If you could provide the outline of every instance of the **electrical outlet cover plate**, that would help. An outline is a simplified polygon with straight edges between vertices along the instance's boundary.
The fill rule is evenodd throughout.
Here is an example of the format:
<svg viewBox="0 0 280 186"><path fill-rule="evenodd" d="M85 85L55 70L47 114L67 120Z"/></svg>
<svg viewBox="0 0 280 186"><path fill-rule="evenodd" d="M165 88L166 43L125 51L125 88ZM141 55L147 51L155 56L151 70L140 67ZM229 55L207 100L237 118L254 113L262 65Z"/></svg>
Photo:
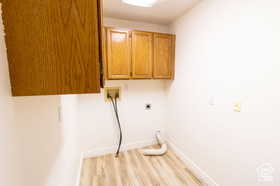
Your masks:
<svg viewBox="0 0 280 186"><path fill-rule="evenodd" d="M239 102L234 102L233 110L236 112L241 112L241 103Z"/></svg>
<svg viewBox="0 0 280 186"><path fill-rule="evenodd" d="M109 94L112 95L118 94L119 96L118 95L118 100L120 100L121 96L121 88L119 87L105 87L104 90L104 98L106 102L111 101L110 97L109 99L107 95Z"/></svg>

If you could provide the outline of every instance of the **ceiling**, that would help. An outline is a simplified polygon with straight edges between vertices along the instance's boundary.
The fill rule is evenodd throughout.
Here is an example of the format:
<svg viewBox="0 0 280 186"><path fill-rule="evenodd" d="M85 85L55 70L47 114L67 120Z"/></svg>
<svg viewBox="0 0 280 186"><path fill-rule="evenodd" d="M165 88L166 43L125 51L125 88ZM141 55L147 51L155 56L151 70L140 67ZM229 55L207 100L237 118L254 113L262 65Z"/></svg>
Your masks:
<svg viewBox="0 0 280 186"><path fill-rule="evenodd" d="M199 0L159 0L157 4L156 4L152 7L148 8L129 5L124 3L120 0L104 0L103 6L104 8L104 16L107 17L117 18L122 19L140 21L161 24L169 24L179 16L181 15L188 9L195 5Z"/></svg>

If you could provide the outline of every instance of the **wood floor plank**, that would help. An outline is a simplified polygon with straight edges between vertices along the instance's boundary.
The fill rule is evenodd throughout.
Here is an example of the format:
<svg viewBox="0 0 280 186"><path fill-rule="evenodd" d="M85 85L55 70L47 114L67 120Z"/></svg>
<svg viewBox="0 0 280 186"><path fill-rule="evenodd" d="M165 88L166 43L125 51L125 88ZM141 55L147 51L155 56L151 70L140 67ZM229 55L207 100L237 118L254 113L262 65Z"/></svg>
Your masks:
<svg viewBox="0 0 280 186"><path fill-rule="evenodd" d="M116 184L117 182L117 180L115 170L113 166L114 166L113 161L114 161L113 158L114 158L113 155L108 155L104 157L105 167L104 165L105 177L105 185L109 185L113 183Z"/></svg>
<svg viewBox="0 0 280 186"><path fill-rule="evenodd" d="M119 164L120 162L115 160L115 156L113 155L111 155L113 159L112 158L113 165L112 163L113 168L115 171L116 180L116 184L114 185L118 186L122 186L123 185L121 179L121 174L119 170L120 170L120 166Z"/></svg>
<svg viewBox="0 0 280 186"><path fill-rule="evenodd" d="M128 150L128 152L124 154L126 159L129 163L127 164L129 165L128 168L130 175L130 177L135 178L134 181L135 186L140 186L144 184L141 178L141 176L137 171L137 167L135 165L135 159L134 161L133 157L130 156L130 152Z"/></svg>
<svg viewBox="0 0 280 186"><path fill-rule="evenodd" d="M147 158L149 157L144 156L138 151L137 150L137 154L136 154L139 161L141 162L143 170L149 170L148 172L148 176L153 186L154 185L162 185L158 175L155 169L152 167Z"/></svg>
<svg viewBox="0 0 280 186"><path fill-rule="evenodd" d="M80 185L81 186L91 186L92 174L93 167L92 164L92 160L90 159L85 159L83 162L83 167L81 172Z"/></svg>
<svg viewBox="0 0 280 186"><path fill-rule="evenodd" d="M175 184L170 181L172 180L167 179L168 177L168 175L167 175L165 170L163 169L158 161L158 157L156 156L150 156L148 159L150 163L157 172L157 173L159 176L160 181L161 179L162 185L165 185L170 186ZM152 147L148 147L147 149L158 148L155 146L150 146Z"/></svg>
<svg viewBox="0 0 280 186"><path fill-rule="evenodd" d="M136 153L137 155L138 152L134 150L133 151L129 151L129 156L131 160L132 164L133 167L136 175L139 175L140 179L140 180L143 186L144 185L151 186L152 184L151 180L149 179L148 172L146 172L146 171L142 166L142 162L139 162L139 158L138 160Z"/></svg>
<svg viewBox="0 0 280 186"><path fill-rule="evenodd" d="M201 182L196 178L183 162L177 157L175 153L169 150L167 154L163 156L143 156L138 148L137 149L124 152L120 153L119 157L115 158L113 154L87 159L84 159L81 174L80 186L202 186ZM158 146L150 146L149 148L158 148Z"/></svg>
<svg viewBox="0 0 280 186"><path fill-rule="evenodd" d="M120 153L118 159L115 160L120 162L119 167L121 169L119 169L121 177L122 182L124 186L134 185L133 184L133 183L131 179L131 177L129 173L129 171L130 167L127 165L128 163L126 159L125 160L125 156L124 153Z"/></svg>
<svg viewBox="0 0 280 186"><path fill-rule="evenodd" d="M91 186L98 185L98 181L99 177L97 174L97 165L98 167L97 162L98 161L97 158L92 158L91 160L90 158L92 165L91 175L92 174Z"/></svg>
<svg viewBox="0 0 280 186"><path fill-rule="evenodd" d="M185 179L179 179L181 178L174 169L173 167L169 166L171 164L168 164L165 160L165 158L159 157L157 158L163 168L168 175L168 177L172 182L175 185L180 185L184 186L188 185Z"/></svg>
<svg viewBox="0 0 280 186"><path fill-rule="evenodd" d="M190 185L202 185L201 181L194 176L194 175L187 167L180 158L178 158L176 154L172 151L169 151L166 155L165 157L167 161L172 161L175 169L180 171L184 176L188 177L188 182L191 182Z"/></svg>
<svg viewBox="0 0 280 186"><path fill-rule="evenodd" d="M104 159L104 156L101 156L95 159L96 165L96 170L95 174L97 174L92 178L96 178L96 181L93 181L94 185L91 186L94 186L105 185L105 179L104 164L105 163L103 159Z"/></svg>
<svg viewBox="0 0 280 186"><path fill-rule="evenodd" d="M167 159L167 154L165 160L167 164L170 164L168 165L174 168L172 169L174 173L178 179L179 180L185 185L193 186L197 185L201 185L201 183L200 182L196 182L197 179L194 177L190 177L192 176L188 174L190 173L188 172L183 168L178 167L175 162L168 158Z"/></svg>

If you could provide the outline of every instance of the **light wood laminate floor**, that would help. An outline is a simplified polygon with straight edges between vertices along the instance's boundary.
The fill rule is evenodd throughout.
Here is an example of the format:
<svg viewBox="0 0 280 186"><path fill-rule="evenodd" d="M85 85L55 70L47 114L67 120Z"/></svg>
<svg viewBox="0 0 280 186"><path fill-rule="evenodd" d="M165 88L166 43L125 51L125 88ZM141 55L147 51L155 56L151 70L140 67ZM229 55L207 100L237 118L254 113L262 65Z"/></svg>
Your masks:
<svg viewBox="0 0 280 186"><path fill-rule="evenodd" d="M183 185L188 186L202 186L201 182L189 171L181 160L170 150L169 150L167 154L163 156L152 156L154 157L143 156L138 149L120 153L119 158L115 158L113 154L98 157L94 158L85 159L83 163L81 175L80 186L179 186Z"/></svg>

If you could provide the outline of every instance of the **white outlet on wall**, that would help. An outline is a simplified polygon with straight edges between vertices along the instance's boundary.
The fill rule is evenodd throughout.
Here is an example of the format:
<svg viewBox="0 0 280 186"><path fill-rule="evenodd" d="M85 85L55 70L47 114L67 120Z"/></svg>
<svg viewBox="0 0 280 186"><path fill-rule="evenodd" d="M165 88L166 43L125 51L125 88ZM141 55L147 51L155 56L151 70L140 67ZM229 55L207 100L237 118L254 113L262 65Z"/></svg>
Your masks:
<svg viewBox="0 0 280 186"><path fill-rule="evenodd" d="M235 112L241 112L241 103L239 102L234 102L233 109Z"/></svg>
<svg viewBox="0 0 280 186"><path fill-rule="evenodd" d="M215 99L212 95L212 97L210 97L209 101L209 105L212 106L216 105L215 104Z"/></svg>

